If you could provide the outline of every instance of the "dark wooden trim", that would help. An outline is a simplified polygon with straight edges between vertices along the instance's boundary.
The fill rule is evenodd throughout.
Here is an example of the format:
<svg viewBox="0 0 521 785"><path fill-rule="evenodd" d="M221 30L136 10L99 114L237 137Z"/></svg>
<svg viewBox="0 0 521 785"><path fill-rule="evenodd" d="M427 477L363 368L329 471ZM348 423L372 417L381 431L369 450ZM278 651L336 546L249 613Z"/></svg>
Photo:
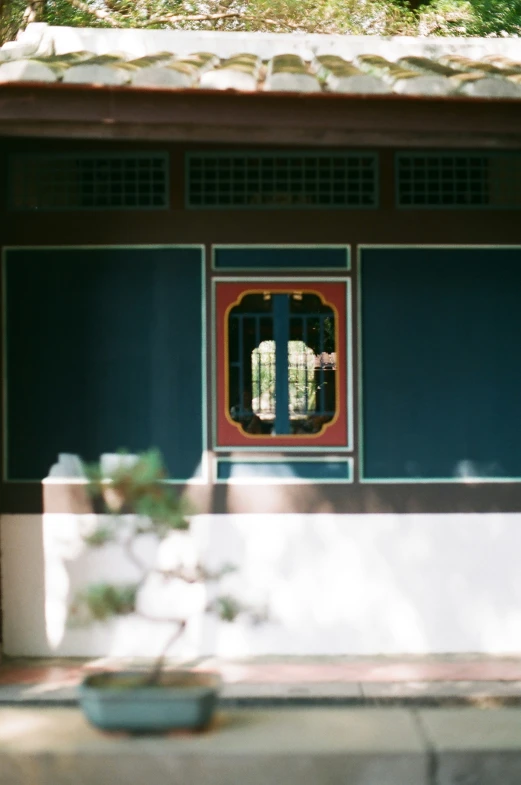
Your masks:
<svg viewBox="0 0 521 785"><path fill-rule="evenodd" d="M374 513L399 514L442 513L450 514L463 513L492 513L519 512L521 508L521 483L507 484L481 483L473 484L439 484L379 485L375 484L331 485L319 485L253 486L238 485L218 486L214 498L214 512L254 512L330 513L369 514Z"/></svg>
<svg viewBox="0 0 521 785"><path fill-rule="evenodd" d="M0 514L34 514L43 512L44 507L43 502L43 486L39 483L8 483L0 481Z"/></svg>
<svg viewBox="0 0 521 785"><path fill-rule="evenodd" d="M179 486L179 490L193 500L199 513L288 513L311 514L315 513L360 514L409 514L504 513L521 511L521 483L484 483L453 484L351 484L237 485ZM88 513L93 509L82 485L68 485L30 483L20 484L0 484L1 512L5 514L39 514L43 512Z"/></svg>
<svg viewBox="0 0 521 785"><path fill-rule="evenodd" d="M127 88L25 83L0 86L0 135L82 138L244 143L245 138L251 144L388 147L392 146L451 148L521 148L521 101L510 99L485 99L460 97L344 96L325 93L313 94L242 93L198 90L165 91Z"/></svg>

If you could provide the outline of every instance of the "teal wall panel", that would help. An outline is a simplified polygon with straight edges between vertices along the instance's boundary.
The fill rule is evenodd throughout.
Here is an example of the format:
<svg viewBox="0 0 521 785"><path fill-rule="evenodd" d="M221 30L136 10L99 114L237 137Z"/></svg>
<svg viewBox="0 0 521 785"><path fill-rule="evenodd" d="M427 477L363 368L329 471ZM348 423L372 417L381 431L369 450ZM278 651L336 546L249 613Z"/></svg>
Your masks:
<svg viewBox="0 0 521 785"><path fill-rule="evenodd" d="M217 459L217 481L273 480L284 482L352 482L352 467L350 459L341 459L324 461L316 460L276 460L268 461L260 459L256 460L243 460L235 459Z"/></svg>
<svg viewBox="0 0 521 785"><path fill-rule="evenodd" d="M345 247L319 247L265 246L231 247L214 247L214 269L219 270L225 269L254 270L272 269L277 270L315 270L319 271L323 269L345 270L349 268L349 249Z"/></svg>
<svg viewBox="0 0 521 785"><path fill-rule="evenodd" d="M378 480L455 480L468 477L521 479L521 364L518 359L521 330L521 249L368 248L361 250L361 359L363 478Z"/></svg>
<svg viewBox="0 0 521 785"><path fill-rule="evenodd" d="M6 313L6 384L7 478L11 480L39 479L47 475L59 452L76 453L89 460L122 447L135 452L155 445L163 451L172 479L190 479L199 470L204 444L202 401L202 261L200 248L20 249L5 252Z"/></svg>

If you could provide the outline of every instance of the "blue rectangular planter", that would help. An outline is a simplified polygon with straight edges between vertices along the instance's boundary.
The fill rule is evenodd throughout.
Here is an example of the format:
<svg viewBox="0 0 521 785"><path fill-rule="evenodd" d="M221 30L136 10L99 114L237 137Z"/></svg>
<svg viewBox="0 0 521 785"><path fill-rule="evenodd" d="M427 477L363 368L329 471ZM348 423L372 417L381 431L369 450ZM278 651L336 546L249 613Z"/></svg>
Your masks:
<svg viewBox="0 0 521 785"><path fill-rule="evenodd" d="M148 686L143 684L148 674L144 671L101 672L87 676L79 687L79 704L90 723L103 730L124 731L137 733L164 732L173 729L201 729L209 724L216 706L221 680L219 674L180 670L162 673L159 685Z"/></svg>

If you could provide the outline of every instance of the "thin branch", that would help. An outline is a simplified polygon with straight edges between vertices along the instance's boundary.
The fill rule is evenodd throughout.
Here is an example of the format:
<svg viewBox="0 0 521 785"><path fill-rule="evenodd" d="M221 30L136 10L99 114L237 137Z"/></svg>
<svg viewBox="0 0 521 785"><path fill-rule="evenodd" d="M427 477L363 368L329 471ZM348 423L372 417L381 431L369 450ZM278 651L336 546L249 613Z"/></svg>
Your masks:
<svg viewBox="0 0 521 785"><path fill-rule="evenodd" d="M180 15L169 14L163 15L157 15L151 16L144 25L173 23L183 21L204 21L215 20L240 16L240 12L234 11L225 12L210 14Z"/></svg>
<svg viewBox="0 0 521 785"><path fill-rule="evenodd" d="M297 30L308 29L306 25L292 22L288 20L275 20L258 16L244 16L241 11L229 11L225 12L187 15L166 14L150 16L147 20L138 25L141 29L159 24L173 24L181 22L214 21L225 19L237 18L243 21L261 22L273 26L283 26ZM119 19L103 10L93 8L82 0L65 0L71 5L84 13L92 15L115 28L122 27L124 22L123 17ZM314 32L310 27L309 32Z"/></svg>
<svg viewBox="0 0 521 785"><path fill-rule="evenodd" d="M228 11L226 12L207 14L185 15L179 15L169 14L161 16L153 16L149 18L143 26L145 27L155 24L169 24L188 21L208 21L219 20L227 18L239 18L243 21L255 21L277 26L281 25L295 29L301 29L305 26L293 22L278 20L274 20L262 17L245 16L239 11Z"/></svg>
<svg viewBox="0 0 521 785"><path fill-rule="evenodd" d="M316 32L316 29L313 27L307 27L306 25L292 22L288 20L274 20L266 18L250 16L243 16L242 19L246 21L261 21L267 24L272 25L280 26L280 25L288 27L292 29L300 30L305 29L309 32Z"/></svg>
<svg viewBox="0 0 521 785"><path fill-rule="evenodd" d="M187 624L187 620L180 620L178 623L178 627L168 639L161 653L156 660L153 668L145 683L148 685L154 685L158 683L163 667L167 652L170 648L183 633Z"/></svg>
<svg viewBox="0 0 521 785"><path fill-rule="evenodd" d="M208 570L198 563L193 570L182 566L171 568L166 568L154 567L150 568L150 573L154 573L160 575L166 580L178 579L188 584L192 584L206 582L216 582L220 580L232 570L228 565L216 571Z"/></svg>
<svg viewBox="0 0 521 785"><path fill-rule="evenodd" d="M203 579L200 573L192 574L188 573L181 568L172 569L155 567L151 568L151 572L159 575L163 577L165 581L168 580L178 579L188 584L200 583Z"/></svg>
<svg viewBox="0 0 521 785"><path fill-rule="evenodd" d="M115 28L121 27L121 24L113 17L105 11L101 9L96 9L90 6L82 0L66 0L70 5L84 13L91 15L102 21L106 22L111 26Z"/></svg>
<svg viewBox="0 0 521 785"><path fill-rule="evenodd" d="M152 615L138 609L134 609L133 613L146 621L149 621L155 623L169 624L186 625L187 621L186 619L181 619L177 617L160 616L156 616Z"/></svg>
<svg viewBox="0 0 521 785"><path fill-rule="evenodd" d="M137 583L137 588L141 587L148 577L153 574L160 575L166 580L178 579L188 584L195 584L204 581L212 582L219 580L231 570L228 567L214 572L207 570L201 565L197 564L194 571L188 569L181 566L173 568L163 568L154 566L150 567L145 564L134 552L133 545L136 538L134 533L122 540L122 546L126 555L128 560L134 565L139 572L141 576Z"/></svg>
<svg viewBox="0 0 521 785"><path fill-rule="evenodd" d="M132 534L123 541L123 545L124 551L127 557L140 572L141 576L137 584L138 588L144 583L149 574L149 570L145 564L135 555L132 546L135 539L134 535Z"/></svg>
<svg viewBox="0 0 521 785"><path fill-rule="evenodd" d="M162 575L167 581L176 578L189 584L200 583L203 578L204 572L198 566L196 574L188 574L182 567L173 569L154 567L149 567L137 557L132 547L136 537L132 535L125 539L122 543L125 553L129 561L139 570L141 577L138 582L138 587L142 585L150 574Z"/></svg>
<svg viewBox="0 0 521 785"><path fill-rule="evenodd" d="M124 13L119 10L117 6L119 2L119 0L104 0L106 6L108 7L109 11L115 13L116 15Z"/></svg>

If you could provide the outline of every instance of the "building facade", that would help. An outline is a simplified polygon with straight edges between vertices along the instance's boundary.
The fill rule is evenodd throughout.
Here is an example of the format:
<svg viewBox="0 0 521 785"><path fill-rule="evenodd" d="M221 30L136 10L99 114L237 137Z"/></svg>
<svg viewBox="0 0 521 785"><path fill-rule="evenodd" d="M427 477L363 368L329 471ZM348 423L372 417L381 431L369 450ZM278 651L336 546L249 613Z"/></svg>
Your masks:
<svg viewBox="0 0 521 785"><path fill-rule="evenodd" d="M269 608L269 623L257 628L198 622L188 636L185 653L270 654L513 651L521 649L521 587L517 566L521 518L521 426L517 411L521 380L516 348L520 331L521 235L517 221L521 199L520 98L514 52L509 63L485 49L478 66L457 69L454 51L430 61L429 81L411 90L402 52L385 71L359 69L358 77L381 81L341 93L323 87L343 78L337 63L323 60L319 92L301 86L319 71L310 65L303 74L254 52L266 74L254 79L284 78L265 90L224 92L225 84L183 88L102 85L6 80L2 140L2 467L1 498L4 649L8 654L148 654L163 634L128 618L88 631L66 629L66 610L72 591L97 575L123 580L132 573L108 551L92 555L82 550L78 533L91 513L73 455L89 461L124 447L133 453L155 446L165 455L172 483L196 505L196 545L209 561L232 560L241 568L234 579L241 594ZM427 67L410 41L409 69L423 80ZM231 81L222 60L205 74ZM36 67L62 59L60 52L39 57ZM28 55L7 62L37 62Z"/></svg>

